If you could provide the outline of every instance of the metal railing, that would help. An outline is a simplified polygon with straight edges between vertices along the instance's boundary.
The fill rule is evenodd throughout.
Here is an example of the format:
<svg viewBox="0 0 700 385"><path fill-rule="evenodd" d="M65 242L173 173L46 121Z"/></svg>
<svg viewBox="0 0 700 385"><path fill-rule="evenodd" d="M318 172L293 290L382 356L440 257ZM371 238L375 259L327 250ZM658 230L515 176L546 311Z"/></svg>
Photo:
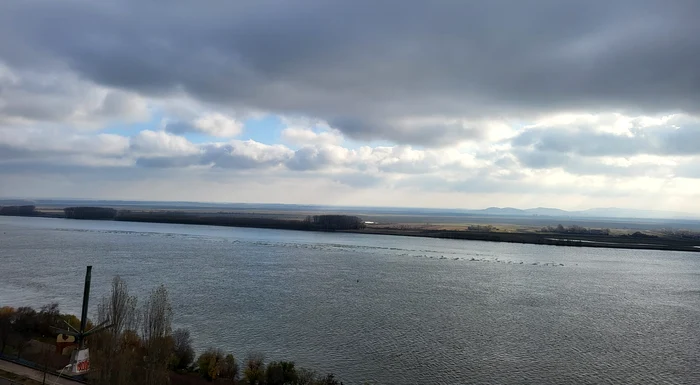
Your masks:
<svg viewBox="0 0 700 385"><path fill-rule="evenodd" d="M41 365L34 362L19 358L15 355L0 354L0 360L7 361L39 371L43 372L45 368ZM48 369L46 373L62 378L74 381L81 383L87 383L87 382L82 375L75 377L60 373L52 369ZM7 385L2 382L0 380L0 385ZM6 379L2 380L10 381Z"/></svg>

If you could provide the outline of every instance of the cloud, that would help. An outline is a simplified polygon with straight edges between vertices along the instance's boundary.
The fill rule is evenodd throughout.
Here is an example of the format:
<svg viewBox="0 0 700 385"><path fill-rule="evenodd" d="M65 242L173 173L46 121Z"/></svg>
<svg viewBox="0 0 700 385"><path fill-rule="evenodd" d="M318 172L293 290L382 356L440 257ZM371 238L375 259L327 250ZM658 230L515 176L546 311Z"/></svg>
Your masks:
<svg viewBox="0 0 700 385"><path fill-rule="evenodd" d="M279 145L271 146L250 140L246 141L233 140L225 143L213 143L195 144L182 137L167 132L145 130L130 139L130 154L135 157L136 165L144 167L171 168L183 168L195 166L210 168L237 169L268 169L278 167L290 158L293 152L289 149Z"/></svg>
<svg viewBox="0 0 700 385"><path fill-rule="evenodd" d="M68 134L58 129L42 129L26 128L20 129L0 128L0 164L4 167L11 163L26 162L37 164L51 164L104 166L124 164L124 158L129 145L129 139L120 135L108 134L97 134L93 135L76 133Z"/></svg>
<svg viewBox="0 0 700 385"><path fill-rule="evenodd" d="M626 132L622 133L607 132L594 124L579 125L575 124L556 127L547 127L537 126L523 131L513 138L511 142L527 165L547 167L566 158L563 154L568 154L585 157L649 155L694 155L700 153L700 147L694 145L700 142L700 120L686 115L676 115L651 124L630 123Z"/></svg>
<svg viewBox="0 0 700 385"><path fill-rule="evenodd" d="M133 153L145 158L165 157L176 156L187 156L199 153L200 149L194 144L183 137L171 134L161 131L144 130L139 133L130 139L130 149Z"/></svg>
<svg viewBox="0 0 700 385"><path fill-rule="evenodd" d="M193 143L186 138L166 131L143 130L130 137L108 134L78 134L65 136L61 130L41 129L25 130L23 135L15 135L15 131L10 129L0 129L0 145L7 150L3 152L3 159L16 161L22 159L40 160L48 154L76 157L88 154L105 158L118 158L142 167L182 168L193 167L215 168L235 170L248 169L270 170L283 169L296 172L331 171L348 174L358 173L417 174L440 172L462 172L475 166L472 156L455 151L418 150L408 146L365 146L355 149L334 145L305 146L295 151L284 145L270 145L251 140L232 140L224 142Z"/></svg>
<svg viewBox="0 0 700 385"><path fill-rule="evenodd" d="M120 118L129 122L147 120L149 113L147 102L142 98L137 95L112 90L107 92L98 110L99 114L112 119Z"/></svg>
<svg viewBox="0 0 700 385"><path fill-rule="evenodd" d="M179 121L165 124L165 130L174 134L199 133L214 137L228 138L237 136L243 131L243 123L231 117L222 114L214 113L199 117L190 122L183 122Z"/></svg>
<svg viewBox="0 0 700 385"><path fill-rule="evenodd" d="M282 124L286 126L281 133L281 140L286 143L299 146L328 145L340 145L344 139L341 132L330 127L327 122L316 119L312 119L296 116L282 116L280 120Z"/></svg>
<svg viewBox="0 0 700 385"><path fill-rule="evenodd" d="M0 3L0 165L5 176L14 170L27 184L33 169L37 179L49 170L67 175L94 175L95 170L113 170L125 182L131 169L135 188L157 175L194 180L209 178L223 188L245 183L252 198L265 195L262 182L286 188L271 192L281 200L290 198L294 184L306 182L338 199L394 203L393 198L451 206L494 199L552 202L561 196L579 203L608 192L611 202L620 197L648 196L647 188L681 202L700 179L695 162L700 156L700 77L700 25L695 20L700 4L692 1L593 1L582 2L497 0L486 2L344 2L252 0L198 4L177 1L164 7L161 1L109 0L98 2L38 0ZM214 192L196 189L204 201ZM313 199L299 192L296 199ZM253 116L272 117L253 122Z"/></svg>
<svg viewBox="0 0 700 385"><path fill-rule="evenodd" d="M336 166L348 166L351 161L350 157L355 157L355 152L339 146L327 145L322 146L307 146L295 151L293 156L286 162L286 166L292 170L303 171L314 170Z"/></svg>
<svg viewBox="0 0 700 385"><path fill-rule="evenodd" d="M526 3L514 0L473 3L367 2L327 3L309 0L287 4L271 1L214 2L204 6L180 2L172 7L128 0L93 3L58 1L4 3L0 9L0 55L10 66L40 69L48 67L65 68L101 86L121 89L152 97L182 93L214 105L300 115L323 120L350 137L363 140L389 140L397 143L442 146L483 136L481 128L462 125L460 121L502 116L521 117L566 110L615 111L652 114L673 111L698 112L700 93L695 69L700 67L700 27L694 18L700 5L685 1L607 1ZM408 122L435 119L431 124Z"/></svg>
<svg viewBox="0 0 700 385"><path fill-rule="evenodd" d="M484 127L471 127L467 123L450 119L441 119L427 118L396 120L373 120L349 117L338 117L329 121L330 125L338 129L350 137L359 140L386 140L401 144L418 144L431 147L444 147L453 145L459 142L482 139L486 134Z"/></svg>
<svg viewBox="0 0 700 385"><path fill-rule="evenodd" d="M293 152L289 149L280 145L268 145L251 140L243 141L234 141L224 144L210 144L205 146L202 161L205 164L209 164L215 167L231 169L277 168L292 157Z"/></svg>
<svg viewBox="0 0 700 385"><path fill-rule="evenodd" d="M336 145L342 143L343 139L339 133L334 131L328 131L316 132L310 129L291 127L286 127L281 133L282 141L295 145L327 145L331 144Z"/></svg>
<svg viewBox="0 0 700 385"><path fill-rule="evenodd" d="M148 119L149 113L147 101L136 93L100 86L81 79L74 74L66 71L44 72L14 70L2 63L2 57L0 57L0 126L23 126L40 123L57 124L69 124L75 127L98 127L102 124L113 121L134 122Z"/></svg>
<svg viewBox="0 0 700 385"><path fill-rule="evenodd" d="M379 186L387 182L386 178L383 178L379 176L368 173L351 172L349 173L337 173L332 175L331 179L336 182L341 184L355 188L365 189Z"/></svg>
<svg viewBox="0 0 700 385"><path fill-rule="evenodd" d="M462 172L477 166L477 164L471 155L462 153L457 150L425 150L415 149L410 146L363 146L358 149L351 149L334 145L320 145L316 146L306 146L294 152L294 155L285 163L289 169L299 171L307 171L331 169L390 174L416 174Z"/></svg>

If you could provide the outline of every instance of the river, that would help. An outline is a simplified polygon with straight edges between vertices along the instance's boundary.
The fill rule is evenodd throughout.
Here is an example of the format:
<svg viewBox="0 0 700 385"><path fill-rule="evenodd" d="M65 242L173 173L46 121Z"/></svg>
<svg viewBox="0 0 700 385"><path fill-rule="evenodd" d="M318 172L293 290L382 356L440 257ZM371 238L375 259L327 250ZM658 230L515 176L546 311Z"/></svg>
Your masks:
<svg viewBox="0 0 700 385"><path fill-rule="evenodd" d="M108 289L112 276L121 275L141 298L160 283L167 286L173 306L175 327L189 327L197 348L220 347L242 359L249 352L263 352L268 360L290 359L298 365L336 374L346 384L372 383L389 384L620 384L640 383L700 384L700 253L565 247L388 236L101 221L0 217L0 305L39 306L56 300L64 312L79 313L85 265L93 265L91 312Z"/></svg>

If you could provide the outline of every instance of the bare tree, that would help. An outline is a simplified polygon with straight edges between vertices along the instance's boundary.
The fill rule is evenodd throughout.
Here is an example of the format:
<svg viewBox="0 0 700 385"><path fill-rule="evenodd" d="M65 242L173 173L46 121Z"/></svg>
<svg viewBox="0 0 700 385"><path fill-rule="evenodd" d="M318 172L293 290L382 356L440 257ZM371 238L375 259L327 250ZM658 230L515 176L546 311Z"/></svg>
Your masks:
<svg viewBox="0 0 700 385"><path fill-rule="evenodd" d="M90 337L91 359L92 369L90 375L92 382L96 384L115 385L128 384L132 383L132 373L138 362L138 347L134 347L134 337L138 339L134 332L138 325L137 298L129 294L128 285L117 275L113 280L110 294L102 299L98 307L98 323L107 322L111 323L113 327Z"/></svg>
<svg viewBox="0 0 700 385"><path fill-rule="evenodd" d="M51 303L41 307L38 316L38 320L37 331L44 335L49 335L53 333L52 327L63 327L59 324L60 320L60 314L59 307L58 303Z"/></svg>
<svg viewBox="0 0 700 385"><path fill-rule="evenodd" d="M117 275L113 280L110 296L102 301L98 308L98 321L101 322L109 321L113 326L110 330L112 334L119 335L128 330L135 330L138 324L137 303L137 298L129 294L127 283Z"/></svg>
<svg viewBox="0 0 700 385"><path fill-rule="evenodd" d="M169 302L167 290L161 285L153 291L146 301L142 310L142 337L145 355L144 360L144 370L142 383L146 385L154 385L167 384L169 380L168 366L171 350L172 352L172 333L171 329L172 313L172 309Z"/></svg>
<svg viewBox="0 0 700 385"><path fill-rule="evenodd" d="M15 347L17 351L17 357L20 358L23 351L29 344L37 325L37 314L35 310L30 307L21 307L16 310L13 324L13 328L15 332Z"/></svg>
<svg viewBox="0 0 700 385"><path fill-rule="evenodd" d="M296 371L296 376L297 376L295 384L298 385L314 385L317 379L318 375L315 371L305 368L301 368Z"/></svg>
<svg viewBox="0 0 700 385"><path fill-rule="evenodd" d="M192 347L192 341L189 330L185 329L177 329L172 333L173 349L173 355L171 361L171 368L175 370L186 370L193 362L195 353Z"/></svg>

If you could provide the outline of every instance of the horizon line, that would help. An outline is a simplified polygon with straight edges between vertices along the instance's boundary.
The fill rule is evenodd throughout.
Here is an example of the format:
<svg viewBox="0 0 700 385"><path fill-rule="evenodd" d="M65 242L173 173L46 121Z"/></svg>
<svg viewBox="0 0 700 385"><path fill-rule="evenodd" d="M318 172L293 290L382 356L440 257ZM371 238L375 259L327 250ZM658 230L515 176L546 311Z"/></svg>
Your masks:
<svg viewBox="0 0 700 385"><path fill-rule="evenodd" d="M622 210L655 213L662 213L679 215L683 215L695 218L700 218L700 214L688 212L665 210L644 209L623 207L592 207L584 209L563 209L555 207L548 207L542 206L523 208L511 206L490 206L483 208L432 207L420 206L384 206L366 205L368 206L354 205L322 204L306 203L257 202L207 201L183 200L154 200L132 199L84 198L53 197L49 198L43 197L0 197L0 201L8 200L43 201L59 200L72 201L96 201L119 202L160 203L181 203L217 205L269 205L292 206L326 207L349 208L390 209L399 209L457 211L482 211L490 209L511 209L523 211L542 209L549 210L557 210L569 213L574 213L597 210Z"/></svg>

